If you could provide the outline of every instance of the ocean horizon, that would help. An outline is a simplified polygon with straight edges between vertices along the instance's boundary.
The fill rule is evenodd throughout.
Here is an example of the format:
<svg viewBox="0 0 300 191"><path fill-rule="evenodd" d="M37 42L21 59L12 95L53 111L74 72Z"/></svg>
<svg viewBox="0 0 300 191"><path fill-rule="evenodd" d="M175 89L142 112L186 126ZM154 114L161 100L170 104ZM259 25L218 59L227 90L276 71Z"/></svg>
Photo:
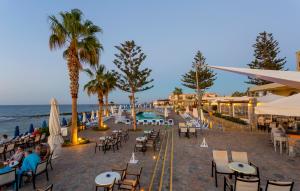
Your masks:
<svg viewBox="0 0 300 191"><path fill-rule="evenodd" d="M48 123L50 111L50 104L42 104L40 105L0 105L0 135L6 134L10 136L14 135L15 126L19 126L20 130L20 133L24 133L28 131L30 124L33 124L35 128L37 127L41 127L44 120ZM71 104L61 104L59 106L60 116L61 118L65 117L67 120L70 119L71 115L72 108ZM99 109L97 104L78 104L77 109L78 113L85 112L89 112L93 110L95 111Z"/></svg>

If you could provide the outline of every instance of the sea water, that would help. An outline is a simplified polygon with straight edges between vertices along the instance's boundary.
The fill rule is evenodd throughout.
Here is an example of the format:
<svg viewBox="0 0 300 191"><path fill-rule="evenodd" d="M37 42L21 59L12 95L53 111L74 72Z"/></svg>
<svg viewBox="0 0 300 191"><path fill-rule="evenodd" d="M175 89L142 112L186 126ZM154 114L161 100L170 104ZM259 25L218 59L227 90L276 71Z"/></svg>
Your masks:
<svg viewBox="0 0 300 191"><path fill-rule="evenodd" d="M19 125L20 134L27 132L31 123L36 127L41 127L44 120L48 123L50 110L50 105L0 105L0 135L5 134L12 136L14 135L15 126ZM71 116L71 109L72 109L71 105L59 105L59 110L61 114L60 117L64 117L69 120ZM98 105L81 105L79 104L77 108L79 113L84 112L91 112L93 109L96 113L97 108L98 110Z"/></svg>

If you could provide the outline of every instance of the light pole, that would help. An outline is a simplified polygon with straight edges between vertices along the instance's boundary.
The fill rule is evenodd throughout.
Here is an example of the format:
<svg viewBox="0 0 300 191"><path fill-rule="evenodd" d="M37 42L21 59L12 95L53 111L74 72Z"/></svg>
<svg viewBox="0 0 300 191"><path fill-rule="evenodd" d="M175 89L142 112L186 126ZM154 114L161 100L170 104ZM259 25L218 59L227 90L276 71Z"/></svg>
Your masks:
<svg viewBox="0 0 300 191"><path fill-rule="evenodd" d="M197 88L196 86L197 90L196 88L197 92L197 103L198 117L200 121L202 120L201 117L200 113L201 111L201 99L202 101L201 97L199 84L198 73L198 69L200 65L200 64L199 60L195 65L196 73L196 84Z"/></svg>

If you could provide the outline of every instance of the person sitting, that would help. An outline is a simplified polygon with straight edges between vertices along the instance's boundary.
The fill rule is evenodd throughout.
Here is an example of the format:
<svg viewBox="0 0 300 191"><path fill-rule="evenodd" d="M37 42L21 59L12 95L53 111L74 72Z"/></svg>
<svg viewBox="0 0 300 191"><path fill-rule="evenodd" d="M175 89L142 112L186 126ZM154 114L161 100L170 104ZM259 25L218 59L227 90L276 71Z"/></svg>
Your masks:
<svg viewBox="0 0 300 191"><path fill-rule="evenodd" d="M41 134L39 130L39 129L36 128L32 134L33 137L34 135L34 137L39 134Z"/></svg>
<svg viewBox="0 0 300 191"><path fill-rule="evenodd" d="M17 149L17 150L12 157L5 162L4 161L4 165L8 165L10 163L14 161L16 161L20 163L24 156L24 151L23 147L19 146Z"/></svg>

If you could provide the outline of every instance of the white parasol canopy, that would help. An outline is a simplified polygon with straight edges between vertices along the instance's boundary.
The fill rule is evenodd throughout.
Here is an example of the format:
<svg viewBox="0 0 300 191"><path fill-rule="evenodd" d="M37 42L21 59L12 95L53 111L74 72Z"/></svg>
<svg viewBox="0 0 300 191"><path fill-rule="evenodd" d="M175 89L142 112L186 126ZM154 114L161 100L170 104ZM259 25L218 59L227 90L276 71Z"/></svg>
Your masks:
<svg viewBox="0 0 300 191"><path fill-rule="evenodd" d="M84 111L83 113L82 116L83 114L82 121L84 124L87 120L86 117L86 113Z"/></svg>
<svg viewBox="0 0 300 191"><path fill-rule="evenodd" d="M258 97L257 100L259 103L266 103L274 101L285 97L283 96L278 95L270 93L266 95L261 97Z"/></svg>
<svg viewBox="0 0 300 191"><path fill-rule="evenodd" d="M186 106L186 111L184 112L189 113L190 112L189 107L190 106Z"/></svg>
<svg viewBox="0 0 300 191"><path fill-rule="evenodd" d="M122 106L120 105L118 109L118 116L122 116L123 110L122 111Z"/></svg>
<svg viewBox="0 0 300 191"><path fill-rule="evenodd" d="M269 81L285 85L299 89L300 89L300 77L299 72L295 71L288 71L268 70L257 69L239 68L231 67L213 66L209 66L209 67L222 70L241 74Z"/></svg>
<svg viewBox="0 0 300 191"><path fill-rule="evenodd" d="M89 118L93 121L95 118L94 114L94 110L92 110L91 114L91 118Z"/></svg>
<svg viewBox="0 0 300 191"><path fill-rule="evenodd" d="M205 120L203 110L201 108L200 113L201 121L204 121Z"/></svg>
<svg viewBox="0 0 300 191"><path fill-rule="evenodd" d="M164 117L167 118L168 116L168 111L167 107L165 107L164 112Z"/></svg>
<svg viewBox="0 0 300 191"><path fill-rule="evenodd" d="M278 115L287 116L300 116L300 94L296 94L291 96L286 97L267 103L264 104L260 106L256 106L255 109L255 113L258 114Z"/></svg>
<svg viewBox="0 0 300 191"><path fill-rule="evenodd" d="M51 107L49 121L49 129L50 135L48 138L48 143L50 147L53 152L53 158L59 157L58 156L61 150L61 145L64 141L61 135L61 128L59 118L59 111L56 99L52 98L51 101Z"/></svg>
<svg viewBox="0 0 300 191"><path fill-rule="evenodd" d="M193 116L194 118L198 118L199 117L198 113L198 109L197 108L193 108Z"/></svg>

